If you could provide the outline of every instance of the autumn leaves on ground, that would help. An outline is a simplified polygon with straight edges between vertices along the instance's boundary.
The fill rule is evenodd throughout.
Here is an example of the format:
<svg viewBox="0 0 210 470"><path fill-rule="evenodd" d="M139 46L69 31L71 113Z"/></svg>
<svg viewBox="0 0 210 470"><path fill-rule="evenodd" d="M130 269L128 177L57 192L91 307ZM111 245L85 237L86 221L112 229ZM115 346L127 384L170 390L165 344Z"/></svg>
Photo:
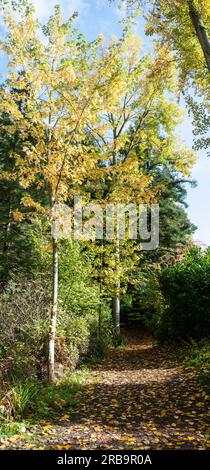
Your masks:
<svg viewBox="0 0 210 470"><path fill-rule="evenodd" d="M43 19L27 0L0 0L0 52L2 63L0 90L0 449L206 449L208 437L207 424L207 376L210 354L209 332L210 320L210 247L194 242L195 227L186 210L186 188L195 184L190 175L201 150L205 153L209 145L210 11L210 0L194 0L170 1L161 0L140 2L147 9L136 20L129 17L114 28L112 16L116 15L116 3L112 10L95 0L87 1L80 18L71 9L73 2L62 2L51 10L49 0L49 17ZM183 143L179 130L182 121L185 135L188 128L195 133L193 149L189 138ZM191 356L189 361L177 353L179 348ZM108 27L107 38L101 31L102 24ZM154 42L145 40L145 34L153 35ZM128 4L135 8L136 0L128 0ZM190 120L184 120L185 111L190 114ZM134 327L136 321L143 325L139 329ZM144 29L143 39L136 33Z"/></svg>
<svg viewBox="0 0 210 470"><path fill-rule="evenodd" d="M153 338L143 331L137 331L132 328L126 328L125 332L127 339L126 344L116 349L111 348L102 362L95 366L81 389L76 395L76 401L74 409L62 415L50 420L41 420L39 424L27 425L25 435L16 435L1 441L1 448L18 449L111 449L208 449L207 409L208 405L208 398L205 387L201 386L197 373L194 368L185 366L181 363L168 359L168 352L159 348Z"/></svg>

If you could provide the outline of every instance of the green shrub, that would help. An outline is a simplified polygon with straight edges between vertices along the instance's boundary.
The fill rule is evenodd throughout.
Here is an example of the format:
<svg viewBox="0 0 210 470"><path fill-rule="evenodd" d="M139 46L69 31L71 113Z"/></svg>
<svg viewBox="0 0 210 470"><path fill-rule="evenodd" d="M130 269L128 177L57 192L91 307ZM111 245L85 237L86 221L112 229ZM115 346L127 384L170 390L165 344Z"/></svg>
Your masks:
<svg viewBox="0 0 210 470"><path fill-rule="evenodd" d="M89 323L90 319L86 317L74 317L66 312L60 312L58 321L58 325L56 345L56 360L61 363L65 365L73 371L80 361L81 362L84 357L87 353L89 349L90 335L90 325Z"/></svg>
<svg viewBox="0 0 210 470"><path fill-rule="evenodd" d="M18 379L28 377L32 379L47 379L47 366L49 319L51 301L49 285L48 281L41 278L26 280L10 280L6 288L0 295L0 322L6 326L0 333L0 374L3 381L9 381L14 376ZM80 278L74 279L75 285L68 297L68 301L64 302L64 285L66 281L66 291L70 293L69 284L73 281L65 276L61 281L61 297L59 304L58 321L56 339L56 364L72 371L90 352L91 356L97 348L92 346L94 334L97 339L98 309L98 303L99 294L95 286L85 285L85 274L83 273L83 282L80 287L81 291L80 303L74 311L73 295L79 288L77 284ZM109 341L108 336L110 337L106 324L107 306L103 305L104 326L103 338L100 346L101 352L106 349L106 345ZM64 378L65 369L58 379ZM86 296L89 296L89 302L87 306Z"/></svg>
<svg viewBox="0 0 210 470"><path fill-rule="evenodd" d="M78 401L78 395L82 394L85 383L89 374L89 370L83 367L67 377L62 381L57 384L44 384L39 387L39 393L36 397L34 405L33 413L29 416L30 420L38 420L38 421L42 418L50 418L65 412L70 412L74 407Z"/></svg>
<svg viewBox="0 0 210 470"><path fill-rule="evenodd" d="M7 390L2 393L0 397L0 436L19 434L26 432L28 424L38 422L42 419L50 419L65 413L69 413L75 406L82 395L84 386L90 370L83 368L75 372L70 376L57 384L47 384L27 381L22 383L15 382L13 385L8 385Z"/></svg>
<svg viewBox="0 0 210 470"><path fill-rule="evenodd" d="M203 339L198 342L192 342L191 345L189 353L186 361L188 365L193 366L194 366L199 370L200 378L203 384L208 385L209 388L210 386L210 339L208 338L204 338L206 339Z"/></svg>
<svg viewBox="0 0 210 470"><path fill-rule="evenodd" d="M165 308L163 312L159 326L159 335L164 338L166 337L195 338L201 338L209 335L210 327L210 250L203 254L200 249L196 247L191 247L186 253L183 259L173 264L162 269L160 280L160 284L162 292L165 298Z"/></svg>
<svg viewBox="0 0 210 470"><path fill-rule="evenodd" d="M122 300L121 303L121 310L120 314L121 320L121 324L128 323L129 323L130 319L133 314L134 309L133 308L133 301L132 296L127 294Z"/></svg>
<svg viewBox="0 0 210 470"><path fill-rule="evenodd" d="M160 342L159 346L168 356L172 360L186 365L197 369L199 377L202 383L202 384L210 386L210 338L204 338L200 340L190 338L187 340L182 339L178 341L176 339L172 339L169 341Z"/></svg>
<svg viewBox="0 0 210 470"><path fill-rule="evenodd" d="M81 247L76 243L71 243L67 241L62 241L59 248L59 298L62 309L67 312L72 317L82 317L95 316L98 311L100 298L98 283L93 281L91 260L86 253L81 252Z"/></svg>
<svg viewBox="0 0 210 470"><path fill-rule="evenodd" d="M12 417L16 419L22 419L29 411L33 409L36 398L38 394L38 388L36 384L29 381L27 381L22 383L14 382L14 384L9 386L5 393L3 393L0 402L0 414L3 419L9 419Z"/></svg>
<svg viewBox="0 0 210 470"><path fill-rule="evenodd" d="M136 287L134 297L134 302L135 310L134 315L136 311L137 313L136 318L142 321L146 328L156 335L158 330L161 323L162 316L165 308L165 299L161 291L159 277L160 273L160 269L156 268L152 266L147 266L149 267L145 267L141 274L141 278L139 283Z"/></svg>
<svg viewBox="0 0 210 470"><path fill-rule="evenodd" d="M46 361L46 354L48 331L49 308L50 300L47 283L41 280L21 280L18 282L14 280L10 281L6 289L1 293L0 300L0 323L6 326L0 330L0 348L1 374L6 381L11 377L35 377L40 371L44 362Z"/></svg>
<svg viewBox="0 0 210 470"><path fill-rule="evenodd" d="M170 262L168 265L148 267L143 269L141 281L136 288L135 297L139 315L145 325L154 335L163 340L170 338L175 339L203 338L209 335L210 327L210 249L203 253L197 246L191 246L179 257Z"/></svg>
<svg viewBox="0 0 210 470"><path fill-rule="evenodd" d="M101 327L99 332L98 319L93 318L91 323L90 332L89 349L87 359L92 361L97 360L103 357L106 353L110 345L112 345L114 341L113 327L111 309L105 302L102 306L102 312Z"/></svg>

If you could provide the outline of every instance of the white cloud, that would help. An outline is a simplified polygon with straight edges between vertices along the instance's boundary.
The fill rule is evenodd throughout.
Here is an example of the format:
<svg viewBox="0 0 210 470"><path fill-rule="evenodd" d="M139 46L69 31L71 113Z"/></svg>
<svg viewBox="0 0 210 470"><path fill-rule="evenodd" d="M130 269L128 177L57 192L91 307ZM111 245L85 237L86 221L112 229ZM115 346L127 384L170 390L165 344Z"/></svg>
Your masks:
<svg viewBox="0 0 210 470"><path fill-rule="evenodd" d="M39 19L40 20L45 20L52 12L53 10L53 6L57 3L53 1L55 0L43 0L45 1L39 0L31 0L31 2L35 7L36 11L36 15Z"/></svg>
<svg viewBox="0 0 210 470"><path fill-rule="evenodd" d="M125 19L128 15L128 10L127 1L123 1L122 3L115 6L115 12L116 16L120 19L119 20Z"/></svg>
<svg viewBox="0 0 210 470"><path fill-rule="evenodd" d="M77 12L82 13L88 8L88 4L87 0L60 0L62 1L56 0L31 0L31 2L35 7L36 11L36 15L40 21L44 21L49 18L49 16L53 13L53 9L55 5L59 3L61 5L64 17L67 18L75 11L79 11Z"/></svg>

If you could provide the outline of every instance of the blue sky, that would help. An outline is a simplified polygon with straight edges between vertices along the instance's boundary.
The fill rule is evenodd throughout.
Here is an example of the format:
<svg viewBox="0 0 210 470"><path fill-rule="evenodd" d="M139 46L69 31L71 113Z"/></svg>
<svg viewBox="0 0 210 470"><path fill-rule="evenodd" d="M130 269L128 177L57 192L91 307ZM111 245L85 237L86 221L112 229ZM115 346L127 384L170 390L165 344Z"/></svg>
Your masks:
<svg viewBox="0 0 210 470"><path fill-rule="evenodd" d="M124 13L118 9L116 5L109 5L108 0L31 0L36 7L37 15L41 21L45 21L52 12L55 4L60 2L65 18L69 17L74 11L78 11L79 17L77 20L77 25L80 31L86 34L89 40L94 39L100 32L104 33L108 37L113 34L119 35L121 30L119 22L122 18ZM197 162L193 169L192 176L197 182L197 188L192 189L188 188L188 196L187 201L189 205L188 212L190 219L198 228L193 239L198 240L210 245L210 158L207 158L204 151L199 153ZM185 120L178 130L180 135L187 143L189 147L192 147L193 141L192 126L190 118L186 116ZM142 37L145 50L151 49L151 43L144 35L144 23L141 16L135 29ZM2 62L1 69L4 70L4 63Z"/></svg>

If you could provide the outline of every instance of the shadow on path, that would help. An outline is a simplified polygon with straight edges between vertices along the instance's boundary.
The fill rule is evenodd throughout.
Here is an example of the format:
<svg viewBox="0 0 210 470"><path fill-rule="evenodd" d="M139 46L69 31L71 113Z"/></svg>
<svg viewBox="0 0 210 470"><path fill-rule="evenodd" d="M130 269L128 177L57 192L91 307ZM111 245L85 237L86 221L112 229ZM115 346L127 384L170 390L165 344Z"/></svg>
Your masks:
<svg viewBox="0 0 210 470"><path fill-rule="evenodd" d="M97 366L93 370L85 386L77 395L76 407L74 411L64 423L61 419L53 422L48 432L43 431L40 425L35 426L32 431L31 448L72 449L160 449L204 449L208 448L207 437L207 420L208 398L205 391L200 384L194 370L168 360L167 352L161 351L153 339L143 331L136 331L132 328L124 330L128 340L127 345L116 349L111 348L106 358ZM18 444L18 448L25 448L24 442Z"/></svg>

